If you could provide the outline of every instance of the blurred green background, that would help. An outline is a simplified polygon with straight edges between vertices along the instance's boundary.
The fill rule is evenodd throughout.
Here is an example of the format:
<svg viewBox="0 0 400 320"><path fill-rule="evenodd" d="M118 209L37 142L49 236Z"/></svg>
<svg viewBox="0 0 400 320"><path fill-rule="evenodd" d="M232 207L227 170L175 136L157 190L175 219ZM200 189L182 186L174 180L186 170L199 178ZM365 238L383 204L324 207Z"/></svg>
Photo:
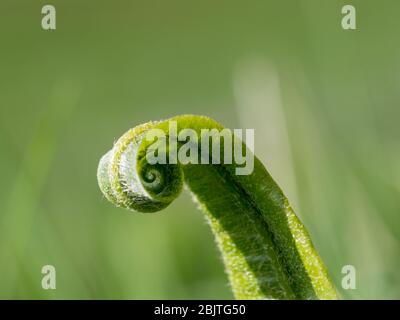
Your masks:
<svg viewBox="0 0 400 320"><path fill-rule="evenodd" d="M166 210L157 214L135 214L116 208L103 198L97 186L96 171L99 159L126 130L140 123L186 113L205 114L232 128L255 128L256 152L287 195L296 211L306 225L342 296L346 298L400 298L400 131L399 127L400 77L400 2L396 0L369 0L191 1L91 1L63 0L41 1L1 0L0 9L0 298L124 299L147 298L233 298L209 227L186 192ZM357 31L346 31L341 28L341 6L351 3L357 9ZM41 7L52 3L57 9L57 30L44 32L41 27ZM41 267L47 264L55 265L57 273L57 290L41 289ZM341 290L341 267L348 264L355 265L357 273L357 289Z"/></svg>

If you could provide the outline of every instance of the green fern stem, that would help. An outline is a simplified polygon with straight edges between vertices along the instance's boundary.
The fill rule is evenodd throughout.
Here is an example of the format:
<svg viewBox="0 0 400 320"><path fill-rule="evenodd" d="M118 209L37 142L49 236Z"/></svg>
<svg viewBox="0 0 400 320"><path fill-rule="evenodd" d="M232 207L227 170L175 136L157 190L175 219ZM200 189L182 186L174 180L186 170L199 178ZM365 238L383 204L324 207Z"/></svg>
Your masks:
<svg viewBox="0 0 400 320"><path fill-rule="evenodd" d="M180 193L184 184L188 187L208 220L221 253L234 295L239 299L337 299L336 291L329 278L325 267L314 247L306 230L289 205L287 199L260 161L255 156L253 172L249 175L235 175L236 164L149 164L145 157L152 142L144 138L149 129L160 129L168 134L169 121L176 121L179 130L190 128L200 136L202 129L210 129L224 130L223 126L208 117L191 115L182 115L167 120L140 125L126 132L100 161L98 169L98 181L100 188L107 199L117 206L140 212L155 212L167 207Z"/></svg>

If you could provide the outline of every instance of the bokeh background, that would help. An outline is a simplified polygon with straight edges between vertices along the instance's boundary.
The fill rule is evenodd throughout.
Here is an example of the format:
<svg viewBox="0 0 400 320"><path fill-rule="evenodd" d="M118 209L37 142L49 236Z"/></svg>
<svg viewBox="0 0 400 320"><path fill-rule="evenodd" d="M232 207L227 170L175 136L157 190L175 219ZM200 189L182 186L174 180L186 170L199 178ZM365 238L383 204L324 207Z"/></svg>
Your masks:
<svg viewBox="0 0 400 320"><path fill-rule="evenodd" d="M291 0L151 1L1 0L0 7L0 298L122 299L173 298L232 298L219 254L204 218L186 193L160 214L133 214L113 206L103 198L97 186L96 171L99 159L126 130L140 123L186 113L209 115L231 128L255 128L255 151L281 186L309 231L343 298L366 299L400 298L400 125L400 79L400 2L396 0ZM351 3L357 9L357 31L346 31L341 28L341 6ZM57 30L48 32L41 29L41 7L50 3L57 9ZM57 290L41 289L41 267L47 264L55 265L57 273ZM357 267L356 290L343 290L341 268L348 263Z"/></svg>

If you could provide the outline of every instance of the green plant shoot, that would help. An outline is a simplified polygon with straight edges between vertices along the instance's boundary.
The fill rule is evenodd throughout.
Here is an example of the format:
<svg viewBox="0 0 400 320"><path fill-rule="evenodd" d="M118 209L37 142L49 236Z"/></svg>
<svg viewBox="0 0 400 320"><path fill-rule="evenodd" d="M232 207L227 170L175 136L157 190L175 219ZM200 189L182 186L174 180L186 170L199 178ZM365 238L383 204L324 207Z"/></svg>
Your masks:
<svg viewBox="0 0 400 320"><path fill-rule="evenodd" d="M283 193L259 160L254 156L254 169L250 175L237 175L236 170L239 165L235 163L202 164L182 163L150 164L146 157L155 141L145 136L151 129L161 129L168 137L169 121L176 121L179 130L190 128L201 137L201 129L216 129L220 132L224 127L209 117L190 115L182 115L167 120L140 125L128 131L117 141L112 149L101 158L98 169L98 182L101 190L107 199L117 206L140 212L153 212L161 210L170 204L181 192L183 185L186 185L208 220L223 258L226 270L234 295L238 299L337 299L336 291L328 276L326 268L317 253L305 228L293 211ZM221 155L226 147L221 143ZM196 148L200 148L201 141L197 141ZM166 144L167 149L173 146Z"/></svg>

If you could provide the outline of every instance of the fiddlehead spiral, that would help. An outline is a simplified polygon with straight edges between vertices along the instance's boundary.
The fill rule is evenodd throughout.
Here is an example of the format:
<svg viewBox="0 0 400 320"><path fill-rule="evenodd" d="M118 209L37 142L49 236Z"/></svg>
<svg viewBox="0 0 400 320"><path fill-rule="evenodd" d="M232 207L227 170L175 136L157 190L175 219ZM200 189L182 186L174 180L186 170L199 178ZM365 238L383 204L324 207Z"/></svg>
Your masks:
<svg viewBox="0 0 400 320"><path fill-rule="evenodd" d="M107 199L116 205L124 208L142 212L153 212L158 211L166 207L178 196L182 189L183 181L182 169L177 164L158 164L150 165L146 160L146 153L141 146L146 132L156 123L152 123L136 127L128 131L118 140L113 149L104 155L100 161L98 169L98 180L100 188Z"/></svg>
<svg viewBox="0 0 400 320"><path fill-rule="evenodd" d="M192 162L181 163L175 159L176 153L183 143L176 144L166 143L158 151L169 157L164 164L150 164L147 157L156 140L153 136L149 138L148 133L157 130L164 132L166 140L172 133L169 125L171 121L177 124L177 131L188 129L202 138L191 142L194 151L199 150L205 138L201 132L205 129L223 131L223 126L211 119L203 116L184 115L158 122L151 122L135 127L124 134L101 160L98 169L98 180L100 188L107 199L118 206L141 212L152 212L161 210L170 204L180 193L184 182L188 186L209 221L222 255L235 297L243 299L337 299L336 292L327 274L325 267L313 246L306 230L289 205L285 196L258 159L254 157L254 169L250 175L237 175L238 164L232 163L221 163L213 164L206 158L205 165ZM214 156L214 150L207 149L201 158ZM223 144L217 153L221 154L229 148L229 144Z"/></svg>

